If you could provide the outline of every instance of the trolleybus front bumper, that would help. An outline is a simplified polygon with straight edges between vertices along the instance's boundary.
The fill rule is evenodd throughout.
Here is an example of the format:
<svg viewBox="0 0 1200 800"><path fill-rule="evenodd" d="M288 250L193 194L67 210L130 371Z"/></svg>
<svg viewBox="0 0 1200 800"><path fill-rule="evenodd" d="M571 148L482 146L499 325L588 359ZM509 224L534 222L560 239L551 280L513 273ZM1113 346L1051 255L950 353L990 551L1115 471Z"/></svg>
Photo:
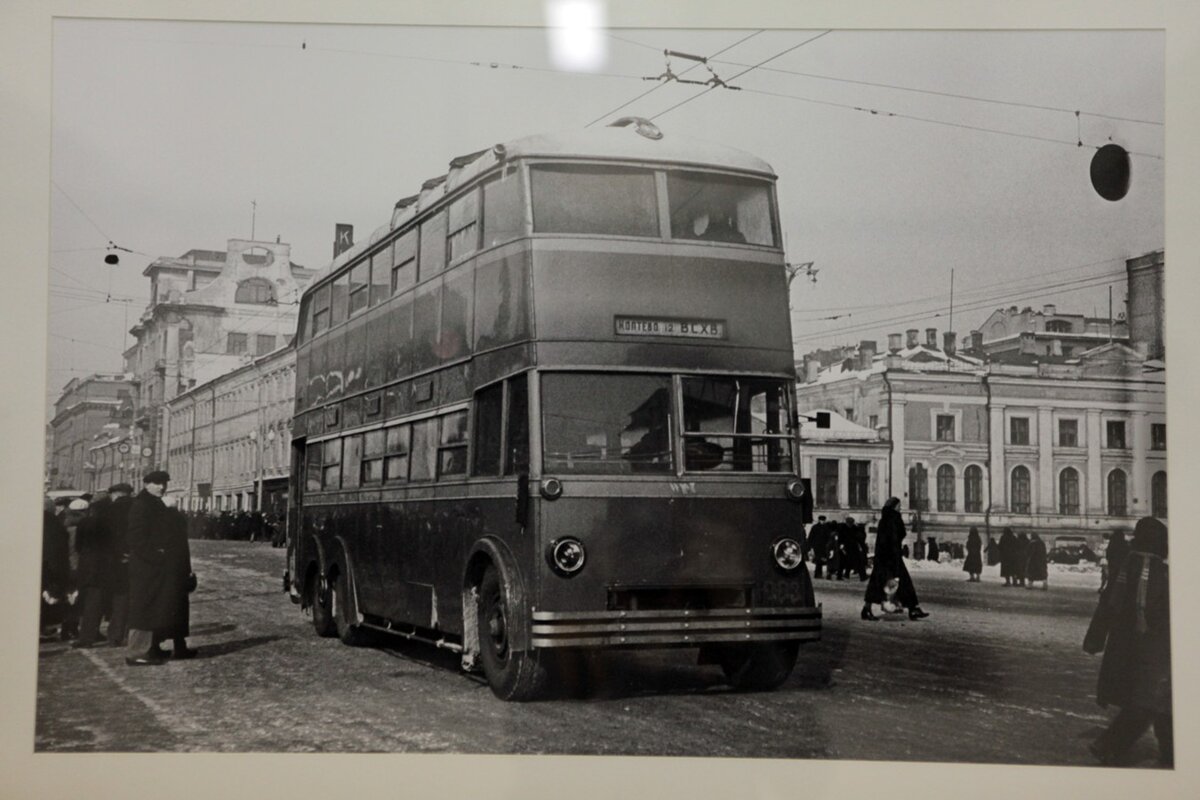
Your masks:
<svg viewBox="0 0 1200 800"><path fill-rule="evenodd" d="M820 639L822 611L820 605L812 607L724 609L630 610L587 612L533 611L532 645L537 648L566 647L593 647L678 646L775 641L815 641Z"/></svg>

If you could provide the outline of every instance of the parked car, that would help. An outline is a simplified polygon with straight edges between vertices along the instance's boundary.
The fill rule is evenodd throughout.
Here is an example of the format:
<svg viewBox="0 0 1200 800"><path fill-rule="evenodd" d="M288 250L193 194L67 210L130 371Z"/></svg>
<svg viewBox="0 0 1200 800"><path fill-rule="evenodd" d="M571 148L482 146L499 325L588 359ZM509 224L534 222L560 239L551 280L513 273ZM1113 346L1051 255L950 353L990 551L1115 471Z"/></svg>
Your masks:
<svg viewBox="0 0 1200 800"><path fill-rule="evenodd" d="M1076 565L1082 562L1089 563L1098 563L1100 559L1099 555L1091 549L1086 539L1079 537L1064 537L1057 538L1047 556L1049 563Z"/></svg>

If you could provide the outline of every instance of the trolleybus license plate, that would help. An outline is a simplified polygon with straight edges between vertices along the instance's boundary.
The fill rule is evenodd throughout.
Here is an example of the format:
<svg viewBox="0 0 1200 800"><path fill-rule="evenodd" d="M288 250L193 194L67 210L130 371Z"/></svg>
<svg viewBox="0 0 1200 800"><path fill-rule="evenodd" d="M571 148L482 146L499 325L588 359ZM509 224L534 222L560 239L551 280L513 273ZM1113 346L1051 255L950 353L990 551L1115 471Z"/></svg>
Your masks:
<svg viewBox="0 0 1200 800"><path fill-rule="evenodd" d="M724 320L702 319L635 317L618 316L615 319L615 333L619 335L652 336L712 339L724 339L727 332Z"/></svg>

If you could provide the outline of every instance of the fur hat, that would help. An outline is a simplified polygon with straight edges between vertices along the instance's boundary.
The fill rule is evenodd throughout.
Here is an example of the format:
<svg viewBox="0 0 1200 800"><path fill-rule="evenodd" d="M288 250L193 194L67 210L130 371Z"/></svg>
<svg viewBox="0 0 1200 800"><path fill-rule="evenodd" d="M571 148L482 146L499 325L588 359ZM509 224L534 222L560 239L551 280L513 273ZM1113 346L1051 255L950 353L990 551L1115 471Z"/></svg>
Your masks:
<svg viewBox="0 0 1200 800"><path fill-rule="evenodd" d="M161 470L154 470L146 473L143 477L143 483L167 484L170 479L168 472Z"/></svg>

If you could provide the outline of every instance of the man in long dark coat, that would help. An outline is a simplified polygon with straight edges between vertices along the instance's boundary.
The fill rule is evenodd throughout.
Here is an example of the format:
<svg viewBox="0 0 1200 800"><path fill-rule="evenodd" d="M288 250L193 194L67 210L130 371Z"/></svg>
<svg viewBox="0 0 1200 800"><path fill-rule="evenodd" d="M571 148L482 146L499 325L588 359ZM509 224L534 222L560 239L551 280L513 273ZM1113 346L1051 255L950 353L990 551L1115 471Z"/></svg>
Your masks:
<svg viewBox="0 0 1200 800"><path fill-rule="evenodd" d="M1172 685L1170 661L1170 626L1167 528L1159 521L1148 516L1137 523L1130 551L1102 596L1085 641L1085 651L1104 652L1097 687L1097 701L1101 706L1116 705L1121 709L1109 726L1090 746L1091 752L1103 763L1113 765L1122 763L1139 737L1153 724L1159 747L1159 764L1173 766Z"/></svg>
<svg viewBox="0 0 1200 800"><path fill-rule="evenodd" d="M919 606L917 594L902 557L902 542L906 535L906 531L902 516L898 510L900 500L893 496L883 505L876 539L874 564L866 591L861 617L865 620L877 620L871 609L872 604L881 604L887 599L886 588L889 580L896 580L898 584L894 599L897 604L908 609L910 619L916 620L929 616Z"/></svg>
<svg viewBox="0 0 1200 800"><path fill-rule="evenodd" d="M826 516L820 515L816 523L811 527L808 538L808 547L812 551L815 564L813 578L820 578L828 560L828 551L830 535L830 526L826 521Z"/></svg>
<svg viewBox="0 0 1200 800"><path fill-rule="evenodd" d="M129 590L129 553L127 532L129 511L133 502L133 488L130 484L122 482L109 487L108 493L111 500L99 520L105 529L109 550L107 556L108 569L109 619L106 636L109 645L114 647L125 646L128 628Z"/></svg>
<svg viewBox="0 0 1200 800"><path fill-rule="evenodd" d="M170 597L166 570L167 530L168 522L166 508L161 498L169 480L168 472L155 470L146 474L143 479L143 489L134 499L129 511L127 534L130 557L129 568L130 595L127 664L131 666L156 665L164 662L155 638L155 631L166 626L170 615Z"/></svg>
<svg viewBox="0 0 1200 800"><path fill-rule="evenodd" d="M191 567L186 517L174 504L175 498L167 498L165 511L164 542L164 617L155 631L155 643L172 640L173 646L171 657L181 659L194 657L198 651L187 646L186 639L189 633L189 592L195 588L195 577Z"/></svg>
<svg viewBox="0 0 1200 800"><path fill-rule="evenodd" d="M1026 588L1032 588L1032 584L1036 581L1041 581L1043 590L1048 589L1048 574L1047 551L1045 543L1035 531L1030 538L1025 572Z"/></svg>
<svg viewBox="0 0 1200 800"><path fill-rule="evenodd" d="M998 545L1000 560L1000 572L1005 581L1005 586L1014 585L1017 572L1018 547L1016 538L1011 529L1005 526Z"/></svg>
<svg viewBox="0 0 1200 800"><path fill-rule="evenodd" d="M1023 531L1017 535L1015 548L1013 581L1015 585L1026 586L1026 578L1027 564L1029 552L1029 540L1027 535Z"/></svg>
<svg viewBox="0 0 1200 800"><path fill-rule="evenodd" d="M77 584L79 588L80 621L78 637L71 645L76 648L86 648L95 645L100 637L100 623L107 609L110 547L107 530L102 521L107 512L111 500L106 493L97 493L86 514L77 525L75 541L77 559Z"/></svg>
<svg viewBox="0 0 1200 800"><path fill-rule="evenodd" d="M69 579L69 535L56 510L56 504L47 497L44 502L41 584L42 594L40 628L41 636L50 637L53 627L61 623Z"/></svg>

